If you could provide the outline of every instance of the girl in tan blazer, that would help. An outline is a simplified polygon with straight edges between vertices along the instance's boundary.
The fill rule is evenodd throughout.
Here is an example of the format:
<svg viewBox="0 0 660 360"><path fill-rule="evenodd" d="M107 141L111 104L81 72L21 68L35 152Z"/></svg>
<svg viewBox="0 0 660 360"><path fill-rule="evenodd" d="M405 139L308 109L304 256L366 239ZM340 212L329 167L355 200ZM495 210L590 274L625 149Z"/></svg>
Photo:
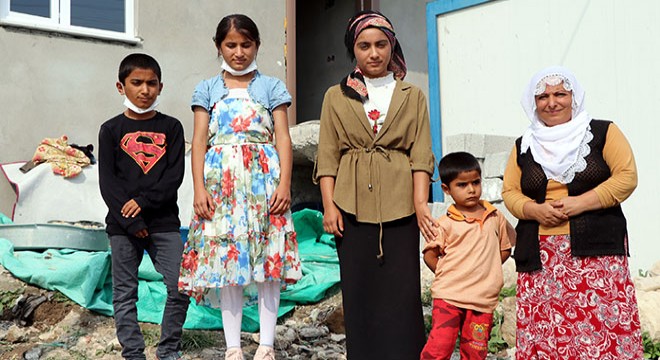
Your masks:
<svg viewBox="0 0 660 360"><path fill-rule="evenodd" d="M316 180L320 183L324 209L324 230L335 235L340 263L348 359L417 359L425 342L420 294L419 230L428 239L433 239L435 222L428 207L429 180L434 168L428 113L425 96L417 87L402 81L406 73L404 57L390 21L380 13L365 10L349 20L345 41L349 56L357 61L357 67L339 83L326 91L322 109Z"/></svg>

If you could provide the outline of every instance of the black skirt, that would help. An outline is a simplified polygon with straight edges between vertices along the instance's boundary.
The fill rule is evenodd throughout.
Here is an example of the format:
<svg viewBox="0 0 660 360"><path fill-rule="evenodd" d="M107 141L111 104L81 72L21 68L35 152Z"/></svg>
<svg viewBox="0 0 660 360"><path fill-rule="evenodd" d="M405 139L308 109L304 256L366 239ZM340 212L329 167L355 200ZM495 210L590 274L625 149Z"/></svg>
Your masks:
<svg viewBox="0 0 660 360"><path fill-rule="evenodd" d="M383 236L382 240L384 257L379 260L379 224L359 223L354 215L343 213L344 231L342 238L336 237L340 268L346 335L347 356L349 360L389 359L396 360L419 359L420 353L425 343L425 336L421 301L419 229L414 215L383 224Z"/></svg>

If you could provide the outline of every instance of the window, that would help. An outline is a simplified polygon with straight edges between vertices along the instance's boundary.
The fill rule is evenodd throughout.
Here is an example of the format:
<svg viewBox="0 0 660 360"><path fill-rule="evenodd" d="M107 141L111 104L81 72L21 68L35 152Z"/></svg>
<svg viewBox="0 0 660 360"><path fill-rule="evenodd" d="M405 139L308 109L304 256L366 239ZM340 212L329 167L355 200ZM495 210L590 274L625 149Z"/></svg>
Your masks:
<svg viewBox="0 0 660 360"><path fill-rule="evenodd" d="M140 41L135 35L134 24L134 0L0 0L0 24L66 33L73 35L123 41L135 43Z"/></svg>

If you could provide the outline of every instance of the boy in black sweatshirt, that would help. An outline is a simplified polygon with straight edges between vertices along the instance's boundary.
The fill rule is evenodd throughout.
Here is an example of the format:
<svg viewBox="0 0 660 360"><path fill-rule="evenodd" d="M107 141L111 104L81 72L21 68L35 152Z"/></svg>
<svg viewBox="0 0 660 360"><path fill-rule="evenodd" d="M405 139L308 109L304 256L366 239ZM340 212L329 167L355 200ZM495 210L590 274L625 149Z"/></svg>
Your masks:
<svg viewBox="0 0 660 360"><path fill-rule="evenodd" d="M138 269L145 250L149 255L155 268L163 277L167 290L167 298L161 325L161 336L156 354L159 360L175 360L180 358L182 328L190 299L179 293L177 284L183 248L180 232L180 221L178 216L177 191L182 182L184 174L184 137L182 125L177 119L155 111L163 85L161 81L161 70L155 59L145 54L131 54L122 60L119 69L117 89L124 98L125 111L102 125L99 132L99 174L101 195L109 209L106 221L111 247L114 316L117 336L122 348L122 356L126 359L146 359L144 352L145 343L137 321L138 279Z"/></svg>

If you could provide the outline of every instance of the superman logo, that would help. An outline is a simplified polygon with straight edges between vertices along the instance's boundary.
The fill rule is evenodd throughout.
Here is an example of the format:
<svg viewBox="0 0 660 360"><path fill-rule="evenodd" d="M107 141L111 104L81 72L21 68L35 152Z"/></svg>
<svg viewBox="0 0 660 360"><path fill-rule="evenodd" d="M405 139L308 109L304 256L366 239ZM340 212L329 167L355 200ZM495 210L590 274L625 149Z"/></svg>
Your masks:
<svg viewBox="0 0 660 360"><path fill-rule="evenodd" d="M166 152L166 138L165 134L159 133L137 131L139 132L129 133L125 134L121 141L121 148L130 156L131 156L142 169L144 174L147 174L154 165L163 157Z"/></svg>

